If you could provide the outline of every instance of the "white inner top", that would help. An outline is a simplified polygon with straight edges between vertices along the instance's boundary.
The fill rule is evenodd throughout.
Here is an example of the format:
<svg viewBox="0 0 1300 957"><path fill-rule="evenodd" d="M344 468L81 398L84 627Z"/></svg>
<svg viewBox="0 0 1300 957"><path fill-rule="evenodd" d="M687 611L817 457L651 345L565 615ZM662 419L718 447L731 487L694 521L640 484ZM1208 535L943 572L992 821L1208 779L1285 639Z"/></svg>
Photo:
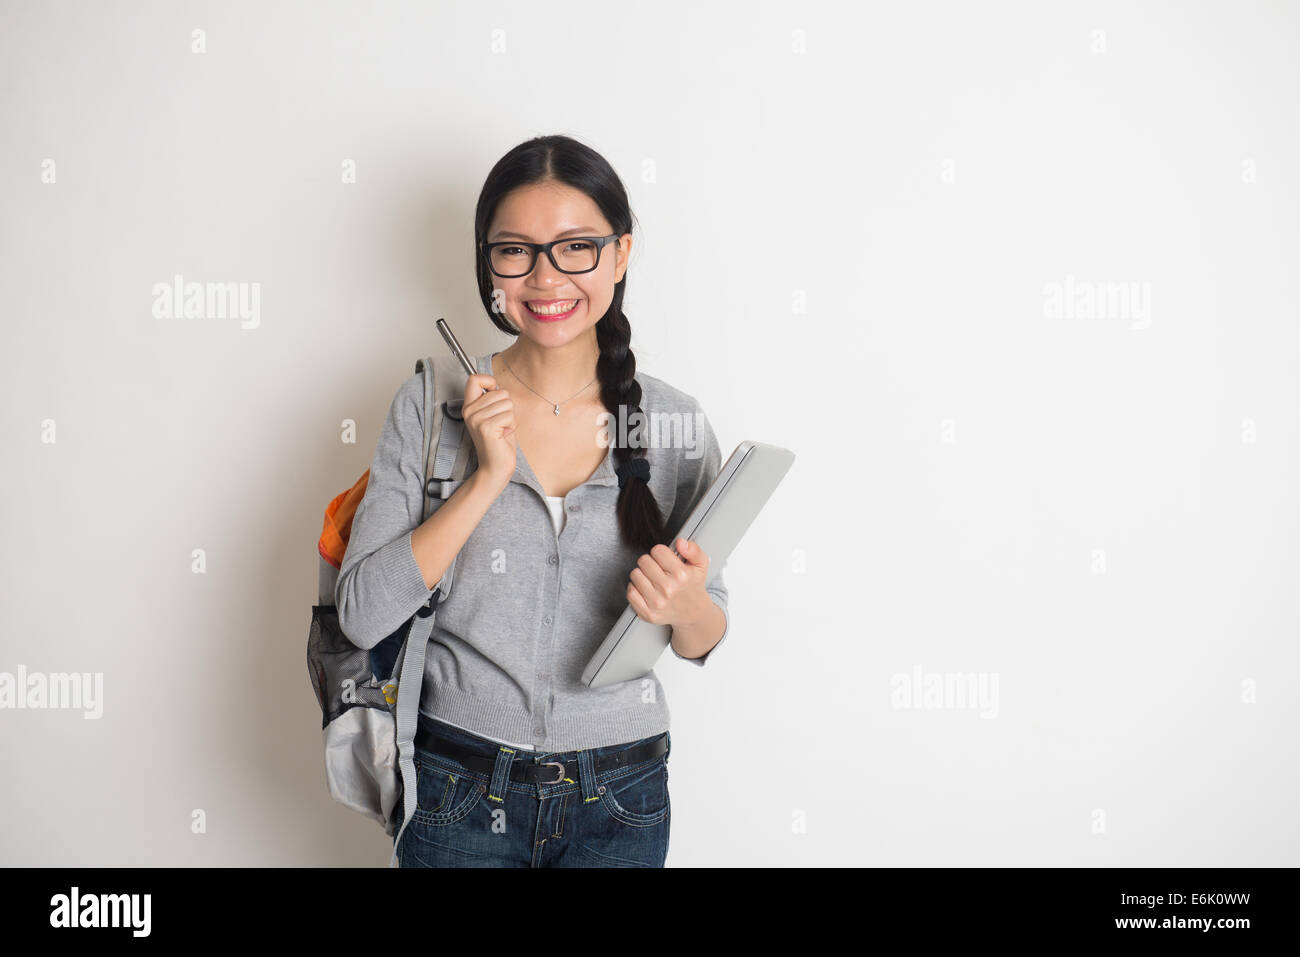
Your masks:
<svg viewBox="0 0 1300 957"><path fill-rule="evenodd" d="M557 534L563 529L565 522L565 516L563 506L563 496L545 496Z"/></svg>

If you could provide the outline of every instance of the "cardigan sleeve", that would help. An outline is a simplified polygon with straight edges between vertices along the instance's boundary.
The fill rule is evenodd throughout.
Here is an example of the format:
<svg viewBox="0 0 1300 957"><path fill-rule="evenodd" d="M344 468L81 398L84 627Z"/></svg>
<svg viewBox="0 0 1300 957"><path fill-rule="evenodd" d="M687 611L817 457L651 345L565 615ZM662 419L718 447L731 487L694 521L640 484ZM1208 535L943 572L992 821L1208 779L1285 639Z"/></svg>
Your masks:
<svg viewBox="0 0 1300 957"><path fill-rule="evenodd" d="M694 420L697 425L698 448L684 451L679 463L676 501L665 530L676 536L685 520L704 495L720 471L721 463L721 451L718 441L706 416L696 403ZM719 566L711 556L708 582L705 589L712 600L723 612L726 623L721 637L708 652L697 658L684 658L670 643L670 648L677 657L701 667L725 640L730 630L730 615L728 605L728 592L722 573L725 562ZM703 452L694 458L687 456L687 452ZM675 543L675 536L670 546Z"/></svg>
<svg viewBox="0 0 1300 957"><path fill-rule="evenodd" d="M424 502L423 421L423 380L419 373L405 380L393 399L374 452L365 494L356 511L334 593L340 626L347 637L360 648L370 649L398 629L435 591L427 586L412 551L411 534L422 522Z"/></svg>

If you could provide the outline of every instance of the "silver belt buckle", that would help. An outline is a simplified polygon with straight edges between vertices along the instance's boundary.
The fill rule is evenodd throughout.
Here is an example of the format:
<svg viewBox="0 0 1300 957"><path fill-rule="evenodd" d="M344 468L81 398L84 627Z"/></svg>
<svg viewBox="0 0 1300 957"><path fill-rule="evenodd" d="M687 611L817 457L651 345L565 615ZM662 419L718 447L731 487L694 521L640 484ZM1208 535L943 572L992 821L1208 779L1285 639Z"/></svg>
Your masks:
<svg viewBox="0 0 1300 957"><path fill-rule="evenodd" d="M555 766L558 770L558 775L556 779L550 782L542 781L538 783L560 783L565 777L565 766L562 762L554 761L549 762L543 762L541 766Z"/></svg>

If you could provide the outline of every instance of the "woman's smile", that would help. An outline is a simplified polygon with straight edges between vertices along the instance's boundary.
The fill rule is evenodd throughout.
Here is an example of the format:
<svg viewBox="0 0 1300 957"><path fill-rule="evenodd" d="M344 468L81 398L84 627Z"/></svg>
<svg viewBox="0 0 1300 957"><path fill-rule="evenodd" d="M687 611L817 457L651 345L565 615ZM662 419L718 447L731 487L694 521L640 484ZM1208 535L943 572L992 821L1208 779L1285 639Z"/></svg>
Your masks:
<svg viewBox="0 0 1300 957"><path fill-rule="evenodd" d="M540 322L552 322L566 319L575 314L583 299L568 299L538 300L524 300L525 309L532 318Z"/></svg>

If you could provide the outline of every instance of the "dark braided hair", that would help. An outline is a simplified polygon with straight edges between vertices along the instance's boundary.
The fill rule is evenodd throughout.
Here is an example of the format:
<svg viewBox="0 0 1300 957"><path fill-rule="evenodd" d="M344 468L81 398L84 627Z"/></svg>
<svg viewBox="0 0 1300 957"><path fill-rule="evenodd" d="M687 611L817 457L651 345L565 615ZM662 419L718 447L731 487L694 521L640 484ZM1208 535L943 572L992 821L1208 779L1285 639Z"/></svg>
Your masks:
<svg viewBox="0 0 1300 957"><path fill-rule="evenodd" d="M488 173L475 212L475 259L480 296L494 326L512 336L520 334L493 300L494 278L479 250L501 199L517 188L547 181L560 182L588 194L619 236L631 233L633 219L625 187L610 164L595 150L566 135L546 135L527 140L507 152ZM636 359L630 348L631 326L622 310L627 274L616 284L611 304L594 328L600 352L596 370L604 406L617 419L620 406L626 408L626 422L641 410L642 389L636 378ZM663 541L665 518L647 482L629 469L629 462L646 457L644 447L623 445L624 436L614 434L614 455L621 486L617 504L617 517L623 542L645 554ZM637 442L637 429L627 439Z"/></svg>

